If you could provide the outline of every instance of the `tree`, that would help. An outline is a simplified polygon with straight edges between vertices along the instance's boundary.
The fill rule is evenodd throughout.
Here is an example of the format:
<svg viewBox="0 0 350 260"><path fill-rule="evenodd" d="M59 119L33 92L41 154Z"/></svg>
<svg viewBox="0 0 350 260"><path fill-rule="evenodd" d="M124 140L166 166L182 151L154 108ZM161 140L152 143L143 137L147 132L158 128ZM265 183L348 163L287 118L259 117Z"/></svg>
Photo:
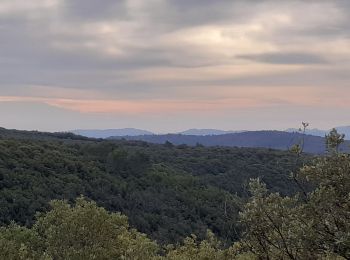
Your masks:
<svg viewBox="0 0 350 260"><path fill-rule="evenodd" d="M252 198L246 205L240 216L245 231L244 236L240 243L245 249L264 259L299 259L300 255L297 245L298 238L301 234L303 228L298 221L298 216L300 210L298 206L298 200L290 197L282 197L277 193L270 194L263 183L258 179L250 181L250 190L252 194Z"/></svg>
<svg viewBox="0 0 350 260"><path fill-rule="evenodd" d="M245 229L244 237L236 247L252 253L259 258L268 259L350 259L350 155L336 152L344 137L333 130L327 137L327 145L334 151L331 155L319 158L311 165L303 167L296 176L301 181L308 181L316 188L306 194L306 198L302 198L299 194L291 197L283 197L276 193L269 193L265 185L258 180L252 180L250 185L252 196L241 214L241 221Z"/></svg>
<svg viewBox="0 0 350 260"><path fill-rule="evenodd" d="M345 138L345 134L339 134L337 130L334 128L333 128L328 135L324 136L326 137L326 146L328 151L331 152L338 152L339 148L340 145L344 142Z"/></svg>
<svg viewBox="0 0 350 260"><path fill-rule="evenodd" d="M32 230L24 227L21 227L13 223L6 227L0 227L0 259L13 260L33 260L40 259L42 260L47 259L44 255L41 250L36 250L40 248L40 239L38 235Z"/></svg>
<svg viewBox="0 0 350 260"><path fill-rule="evenodd" d="M229 251L223 249L221 243L217 240L212 232L208 231L207 235L207 239L200 242L197 241L197 237L193 235L185 239L183 245L177 247L169 246L167 254L165 259L170 260L220 260L231 259L230 254L229 256Z"/></svg>
<svg viewBox="0 0 350 260"><path fill-rule="evenodd" d="M96 206L95 202L88 202L82 197L77 199L74 207L64 201L52 201L52 211L39 215L37 221L31 230L13 225L0 230L0 244L1 248L0 255L0 259L79 259L83 260L96 259L128 259L132 260L145 259L153 259L158 250L158 246L144 235L134 230L129 228L126 217L117 213L109 213L104 209Z"/></svg>

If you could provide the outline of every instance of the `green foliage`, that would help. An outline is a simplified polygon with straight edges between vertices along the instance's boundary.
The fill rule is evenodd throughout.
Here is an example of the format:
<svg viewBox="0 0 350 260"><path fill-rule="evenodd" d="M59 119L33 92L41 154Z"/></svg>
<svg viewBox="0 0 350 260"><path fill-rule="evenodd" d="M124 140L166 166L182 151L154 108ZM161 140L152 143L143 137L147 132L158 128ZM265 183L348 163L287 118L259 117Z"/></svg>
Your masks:
<svg viewBox="0 0 350 260"><path fill-rule="evenodd" d="M345 138L345 134L339 134L335 128L334 127L328 135L326 135L326 146L328 151L331 152L338 152L339 146L344 142Z"/></svg>
<svg viewBox="0 0 350 260"><path fill-rule="evenodd" d="M315 166L311 166L305 167L301 170L300 177L308 180L317 185L317 187L313 192L309 193L307 204L303 206L305 217L311 219L310 227L310 247L316 251L324 252L342 256L346 258L350 258L350 156L346 154L336 154L330 157L321 158L315 162Z"/></svg>
<svg viewBox="0 0 350 260"><path fill-rule="evenodd" d="M12 220L28 227L33 226L35 213L48 211L50 200L63 199L72 202L76 197L83 195L112 212L120 212L128 217L131 226L163 244L179 242L191 234L195 234L201 239L205 238L207 229L211 230L228 245L239 238L239 229L236 225L240 208L247 196L245 189L249 179L260 176L270 188L283 194L294 194L298 187L289 179L289 172L297 168L295 164L295 155L285 152L261 149L247 149L231 148L179 147L172 145L153 145L141 142L89 140L67 135L47 135L38 132L28 133L5 131L4 136L0 130L0 167L0 224L9 224Z"/></svg>
<svg viewBox="0 0 350 260"><path fill-rule="evenodd" d="M258 180L252 180L251 185L252 198L246 205L241 215L241 221L245 230L243 238L238 245L243 251L251 252L259 258L266 259L350 259L350 155L336 153L336 149L341 142L342 137L334 131L329 135L328 144L334 149L332 155L316 159L312 165L304 166L296 176L297 180L301 183L306 181L312 183L315 189L307 193L293 196L281 196L277 193L269 193L265 185Z"/></svg>
<svg viewBox="0 0 350 260"><path fill-rule="evenodd" d="M297 246L300 238L304 236L305 226L300 222L298 217L301 212L296 198L286 197L281 197L278 193L269 194L265 186L257 180L251 182L252 199L246 205L241 215L241 220L245 228L244 239L240 242L245 248L260 257L271 259L298 259L302 249Z"/></svg>
<svg viewBox="0 0 350 260"><path fill-rule="evenodd" d="M305 162L304 156L265 150L192 147L161 146L126 142L89 142L59 143L51 141L0 140L0 193L1 221L10 225L0 227L0 259L37 259L41 260L66 259L194 260L301 259L350 259L350 155L336 152L344 137L333 131L326 137L330 153L326 156L314 159L312 164L305 165L294 175L295 186L288 187L293 180L288 180L285 171L293 169L292 165ZM245 199L245 194L237 184L243 185L247 178L262 177L251 180L249 186L251 196L239 215L241 227L237 226L239 211ZM36 221L31 221L31 213L41 208L42 213L37 214ZM85 194L88 198L96 199L97 203L81 197L72 202L78 194ZM53 200L49 207L46 201L52 198L68 198L69 200ZM27 227L8 222L11 218L26 225ZM168 241L175 242L175 245L163 245ZM271 191L272 184L279 188ZM301 192L295 193L296 188L302 188ZM109 211L97 205L104 205ZM191 233L196 233L180 241Z"/></svg>
<svg viewBox="0 0 350 260"><path fill-rule="evenodd" d="M173 247L169 246L165 259L172 260L220 260L231 259L228 250L223 250L222 246L218 240L217 240L212 232L208 231L206 239L198 243L196 236L189 237L185 239L183 244L177 247Z"/></svg>
<svg viewBox="0 0 350 260"><path fill-rule="evenodd" d="M29 229L17 225L13 223L7 227L0 227L0 259L13 260L28 260L45 259L44 255L34 250L34 248L39 248L41 242L39 237L36 233Z"/></svg>
<svg viewBox="0 0 350 260"><path fill-rule="evenodd" d="M52 210L45 214L40 214L36 223L31 229L24 228L12 225L7 228L0 229L0 259L79 259L83 260L96 259L130 259L134 260L143 259L152 259L156 254L158 250L158 246L144 235L134 230L129 228L126 217L116 213L108 213L105 209L97 207L95 203L89 202L82 198L78 198L74 207L63 201L52 201Z"/></svg>
<svg viewBox="0 0 350 260"><path fill-rule="evenodd" d="M223 260L236 258L232 251L224 248L220 241L208 230L206 240L199 241L195 235L187 238L180 245L168 245L161 250L159 246L144 235L129 227L126 217L118 213L110 213L93 203L81 197L76 200L74 207L65 201L51 201L52 209L46 213L39 214L37 220L31 229L18 226L14 224L0 229L0 259L16 260L20 259L63 260L70 259L74 260L111 259L136 260Z"/></svg>

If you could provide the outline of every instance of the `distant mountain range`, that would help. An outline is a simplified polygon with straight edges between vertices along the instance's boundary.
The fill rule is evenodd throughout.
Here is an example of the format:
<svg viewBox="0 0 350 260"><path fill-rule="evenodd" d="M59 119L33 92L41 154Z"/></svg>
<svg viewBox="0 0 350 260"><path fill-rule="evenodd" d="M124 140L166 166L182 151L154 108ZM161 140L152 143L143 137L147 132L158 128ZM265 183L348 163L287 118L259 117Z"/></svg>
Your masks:
<svg viewBox="0 0 350 260"><path fill-rule="evenodd" d="M177 134L188 135L202 136L211 135L220 135L232 133L241 132L243 131L229 131L214 129L191 129L184 131Z"/></svg>
<svg viewBox="0 0 350 260"><path fill-rule="evenodd" d="M79 135L91 138L108 138L112 136L132 136L149 135L153 135L154 133L144 130L132 128L125 128L121 129L116 129L96 130L90 129L82 130L78 130L68 131L78 135Z"/></svg>
<svg viewBox="0 0 350 260"><path fill-rule="evenodd" d="M309 129L305 132L310 135L319 136L323 137L331 131L332 130L321 130L316 128L314 129ZM336 127L337 131L342 134L345 134L345 138L348 140L350 140L350 126L342 126L340 127ZM299 132L299 129L292 128L285 130L288 132Z"/></svg>
<svg viewBox="0 0 350 260"><path fill-rule="evenodd" d="M213 129L190 129L179 133L169 134L155 134L149 131L132 128L126 128L122 129L92 130L78 130L70 131L74 134L91 138L120 139L144 141L146 142L160 144L166 143L167 141L175 145L181 145L183 144L193 146L198 144L206 146L250 147L257 147L283 150L287 150L305 138L305 152L319 154L324 153L326 149L324 136L330 131L328 130L311 129L307 131L305 136L297 129L292 128L285 131L228 131ZM347 139L350 139L350 127L337 127L338 132L345 134ZM350 143L350 140L342 149L347 151Z"/></svg>
<svg viewBox="0 0 350 260"><path fill-rule="evenodd" d="M125 128L121 129L113 129L99 130L87 129L68 131L75 134L87 137L94 138L107 138L115 136L132 136L151 135L155 135L155 133L146 130L131 128ZM233 131L214 129L190 129L185 131L173 133L170 134L176 134L198 136L212 136L228 134L247 132L248 131ZM308 129L305 134L323 137L331 130L321 130L316 128L314 129ZM350 126L343 126L341 127L335 127L339 132L345 134L347 140L350 140ZM299 129L294 128L290 128L284 131L290 133L300 133Z"/></svg>
<svg viewBox="0 0 350 260"><path fill-rule="evenodd" d="M131 128L125 128L121 129L108 129L106 130L84 129L69 131L70 132L79 135L92 138L106 138L114 136L129 136L148 135L152 135L156 134L146 130ZM214 129L190 129L185 131L177 133L175 134L190 135L202 136L209 135L219 135L239 132L237 131L229 131Z"/></svg>
<svg viewBox="0 0 350 260"><path fill-rule="evenodd" d="M248 132L235 133L220 135L208 135L204 136L194 135L172 134L160 135L151 135L115 137L111 137L110 139L121 139L143 141L151 143L163 144L169 142L175 145L186 145L193 146L197 145L210 146L245 147L251 147L268 148L282 150L288 150L294 145L299 143L304 138L305 142L304 151L308 153L321 154L326 151L325 142L325 138L323 137L308 135L302 135L301 133L280 131L246 131ZM350 144L348 140L341 148L342 151L347 151Z"/></svg>
<svg viewBox="0 0 350 260"><path fill-rule="evenodd" d="M306 135L297 132L275 131L247 131L243 132L218 135L193 135L175 134L155 135L147 131L139 130L135 129L135 132L131 131L133 133L140 131L143 135L109 137L110 140L118 140L123 139L133 141L141 141L158 144L163 144L169 142L175 145L183 145L194 146L198 145L209 146L239 147L256 148L264 148L282 150L288 150L294 145L299 143L303 138L305 142L304 152L318 154L324 153L326 149L325 144L325 138L320 136ZM97 140L69 132L49 133L34 131L11 130L0 128L0 138L8 138L42 140L63 140L66 142L78 142L83 140L95 142ZM350 152L350 141L347 141L340 147L340 151ZM104 130L105 135L99 134L99 138L110 134L109 130ZM116 133L123 133L121 130ZM113 134L116 130L111 130ZM152 134L143 134L145 133L150 133ZM129 130L125 130L129 133Z"/></svg>

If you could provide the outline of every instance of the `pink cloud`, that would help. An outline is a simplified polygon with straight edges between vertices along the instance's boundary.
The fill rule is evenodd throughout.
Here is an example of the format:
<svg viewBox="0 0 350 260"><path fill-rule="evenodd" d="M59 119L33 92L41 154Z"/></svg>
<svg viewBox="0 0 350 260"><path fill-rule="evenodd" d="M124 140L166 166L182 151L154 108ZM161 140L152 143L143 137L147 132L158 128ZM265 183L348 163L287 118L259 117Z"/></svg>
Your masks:
<svg viewBox="0 0 350 260"><path fill-rule="evenodd" d="M237 87L232 88L228 87L213 87L211 92L207 90L198 93L197 97L189 99L184 98L172 99L168 98L160 99L146 99L142 100L122 99L94 99L90 97L81 98L37 97L0 96L0 102L37 102L77 112L90 114L94 113L101 114L150 114L159 115L179 113L210 114L256 108L292 106L305 106L318 108L322 107L343 108L350 108L350 105L347 99L349 95L350 90L345 90L344 95L341 97L330 88L312 87Z"/></svg>

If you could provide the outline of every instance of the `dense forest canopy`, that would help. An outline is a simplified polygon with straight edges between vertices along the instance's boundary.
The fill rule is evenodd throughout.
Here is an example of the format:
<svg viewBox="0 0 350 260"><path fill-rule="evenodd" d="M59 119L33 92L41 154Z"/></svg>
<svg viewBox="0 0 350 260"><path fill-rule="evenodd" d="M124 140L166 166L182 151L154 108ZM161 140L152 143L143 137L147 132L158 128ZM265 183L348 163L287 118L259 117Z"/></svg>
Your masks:
<svg viewBox="0 0 350 260"><path fill-rule="evenodd" d="M239 207L247 196L246 188L250 178L261 177L272 190L291 195L297 190L297 186L289 177L290 172L297 168L296 163L301 166L301 161L294 154L264 149L213 148L147 144L143 142L93 140L71 135L17 132L7 131L0 141L0 204L1 210L0 223L7 224L12 221L29 226L33 224L35 213L47 210L49 201L53 199L66 199L70 201L81 195L96 201L98 205L114 212L121 212L128 216L132 226L161 242L176 242L193 233L203 238L208 228L225 241L231 242L237 239L238 231L226 228L237 223Z"/></svg>
<svg viewBox="0 0 350 260"><path fill-rule="evenodd" d="M175 146L171 143L156 145L142 142L93 140L69 135L16 132L7 131L0 139L0 206L1 213L0 246L1 256L5 259L249 259L349 259L350 249L349 228L350 210L349 200L350 188L350 160L348 155L339 153L339 146L344 138L335 131L327 137L328 156L318 158L296 153L262 149ZM36 211L41 213L35 217Z"/></svg>

